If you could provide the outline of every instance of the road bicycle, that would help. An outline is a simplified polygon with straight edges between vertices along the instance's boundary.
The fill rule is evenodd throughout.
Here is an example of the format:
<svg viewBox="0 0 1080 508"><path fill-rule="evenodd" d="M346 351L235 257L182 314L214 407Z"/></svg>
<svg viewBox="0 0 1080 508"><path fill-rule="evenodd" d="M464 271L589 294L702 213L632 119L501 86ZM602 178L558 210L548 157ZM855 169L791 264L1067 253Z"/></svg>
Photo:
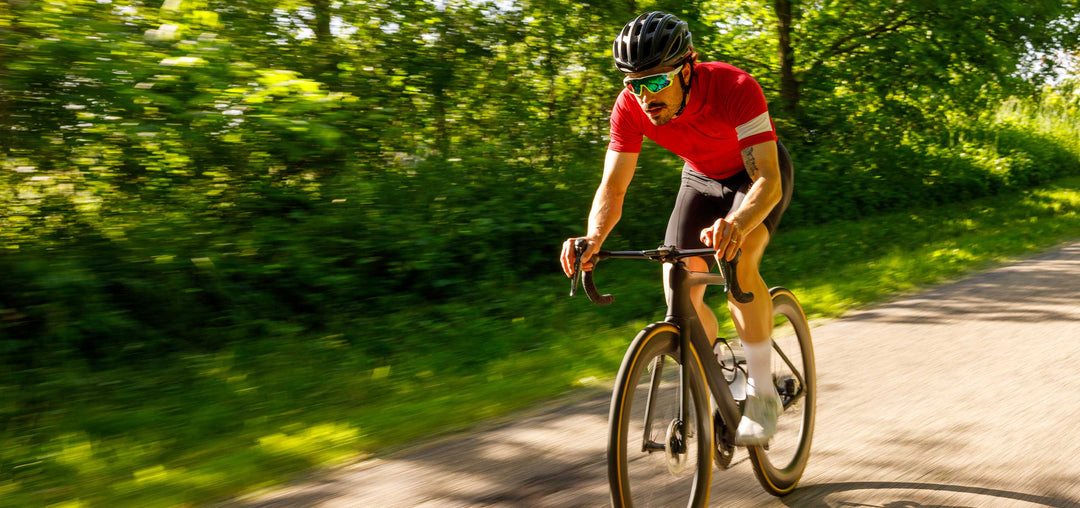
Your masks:
<svg viewBox="0 0 1080 508"><path fill-rule="evenodd" d="M740 302L749 302L757 296L741 290L735 277L738 257L731 262L719 260L719 273L690 271L682 259L715 255L712 249L681 250L666 246L644 251L601 251L593 258L594 270L582 273L580 266L587 242L580 240L575 243L576 260L572 277L571 297L581 282L590 300L599 305L611 305L614 297L598 293L594 281L595 263L608 258L645 259L673 265L668 282L670 296L666 318L645 327L630 344L616 378L609 415L608 472L612 503L614 507L671 506L705 507L709 500L714 465L723 470L730 466L736 450L735 433L744 405L745 361L738 352L738 343L720 338L713 349L690 301L690 289L700 285L725 285L725 292ZM816 378L809 325L798 301L788 289L777 287L770 290L774 308L773 380L783 403L776 434L767 445L747 447L753 470L762 487L771 494L780 497L792 491L801 477L809 457L815 418Z"/></svg>

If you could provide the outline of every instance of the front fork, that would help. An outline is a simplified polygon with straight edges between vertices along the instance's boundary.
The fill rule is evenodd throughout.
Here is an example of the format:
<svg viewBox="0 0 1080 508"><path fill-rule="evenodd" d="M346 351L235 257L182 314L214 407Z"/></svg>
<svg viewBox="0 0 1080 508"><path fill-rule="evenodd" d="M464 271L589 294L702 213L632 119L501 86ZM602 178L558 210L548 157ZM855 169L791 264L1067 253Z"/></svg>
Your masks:
<svg viewBox="0 0 1080 508"><path fill-rule="evenodd" d="M679 412L672 422L667 422L670 427L663 443L652 440L655 409L655 403L658 399L658 394L665 367L662 355L655 358L652 365L649 390L646 405L643 425L642 452L666 451L670 454L685 454L687 450L687 439L691 438L693 430L688 424L686 415L690 414L690 396L688 392L690 385L689 375L690 371L685 367L688 353L684 344L680 348L679 383L677 392Z"/></svg>
<svg viewBox="0 0 1080 508"><path fill-rule="evenodd" d="M664 366L663 356L657 356L653 361L653 365L651 371L650 386L646 406L643 425L642 448L642 452L664 451L666 446L662 443L657 443L651 439L652 435L653 417L655 409L654 402L657 395L662 377Z"/></svg>

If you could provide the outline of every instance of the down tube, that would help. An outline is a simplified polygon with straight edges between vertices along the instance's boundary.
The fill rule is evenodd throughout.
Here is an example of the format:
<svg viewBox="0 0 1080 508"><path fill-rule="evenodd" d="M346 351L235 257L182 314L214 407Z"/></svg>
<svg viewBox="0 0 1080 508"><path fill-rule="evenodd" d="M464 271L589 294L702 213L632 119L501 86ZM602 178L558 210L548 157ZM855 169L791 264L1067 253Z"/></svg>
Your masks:
<svg viewBox="0 0 1080 508"><path fill-rule="evenodd" d="M718 404L720 412L729 432L733 432L741 417L741 413L735 400L725 380L724 374L719 363L715 358L712 348L706 338L706 334L697 316L685 319L684 329L692 332L682 334L685 341L691 342L690 346L697 350L702 360L703 373L710 392ZM734 438L733 434L725 437Z"/></svg>

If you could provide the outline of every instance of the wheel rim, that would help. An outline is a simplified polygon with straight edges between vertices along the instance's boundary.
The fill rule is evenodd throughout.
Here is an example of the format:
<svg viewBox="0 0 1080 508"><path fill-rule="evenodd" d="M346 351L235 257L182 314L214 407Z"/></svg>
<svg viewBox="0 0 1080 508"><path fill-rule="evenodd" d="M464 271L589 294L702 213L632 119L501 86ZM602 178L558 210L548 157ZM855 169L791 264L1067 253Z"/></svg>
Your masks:
<svg viewBox="0 0 1080 508"><path fill-rule="evenodd" d="M703 387L691 389L691 410L684 425L678 425L678 399L680 372L677 348L677 336L670 334L643 345L632 367L621 373L612 404L612 440L609 444L609 472L612 482L612 498L615 506L690 506L707 499L712 467L711 437L712 425L708 417L708 396ZM651 409L646 403L655 372L658 376L659 383ZM644 446L646 409L653 411L649 438L650 446ZM686 453L676 453L670 445L682 441ZM658 355L662 360L658 366L654 360Z"/></svg>
<svg viewBox="0 0 1080 508"><path fill-rule="evenodd" d="M778 420L777 433L766 447L750 448L751 459L754 463L755 471L766 490L776 495L781 495L791 491L800 478L808 460L814 423L814 413L816 402L816 379L812 347L805 318L794 297L785 291L774 294L774 313L776 325L773 338L774 350L772 361L773 375L787 407Z"/></svg>
<svg viewBox="0 0 1080 508"><path fill-rule="evenodd" d="M786 316L774 331L774 339L775 348L780 350L791 364L779 357L778 353L774 351L772 360L773 380L785 404L785 410L778 418L776 435L770 439L766 456L769 463L774 469L783 470L790 469L798 459L805 427L806 406L808 391L805 383L806 377L804 362L798 343L798 338ZM787 384L794 384L794 393L787 393Z"/></svg>

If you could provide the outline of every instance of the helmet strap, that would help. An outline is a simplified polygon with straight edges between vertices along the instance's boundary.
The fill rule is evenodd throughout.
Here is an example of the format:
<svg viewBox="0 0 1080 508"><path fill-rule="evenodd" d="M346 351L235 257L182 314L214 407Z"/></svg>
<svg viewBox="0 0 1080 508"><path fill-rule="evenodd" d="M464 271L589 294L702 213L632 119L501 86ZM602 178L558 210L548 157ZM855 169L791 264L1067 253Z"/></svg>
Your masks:
<svg viewBox="0 0 1080 508"><path fill-rule="evenodd" d="M684 110L687 104L691 84L693 79L694 71L693 63L689 58L683 62L690 64L690 75L689 82L684 82L683 75L680 71L678 75L680 83L683 89L683 95L680 107L674 117L675 118L679 117Z"/></svg>

